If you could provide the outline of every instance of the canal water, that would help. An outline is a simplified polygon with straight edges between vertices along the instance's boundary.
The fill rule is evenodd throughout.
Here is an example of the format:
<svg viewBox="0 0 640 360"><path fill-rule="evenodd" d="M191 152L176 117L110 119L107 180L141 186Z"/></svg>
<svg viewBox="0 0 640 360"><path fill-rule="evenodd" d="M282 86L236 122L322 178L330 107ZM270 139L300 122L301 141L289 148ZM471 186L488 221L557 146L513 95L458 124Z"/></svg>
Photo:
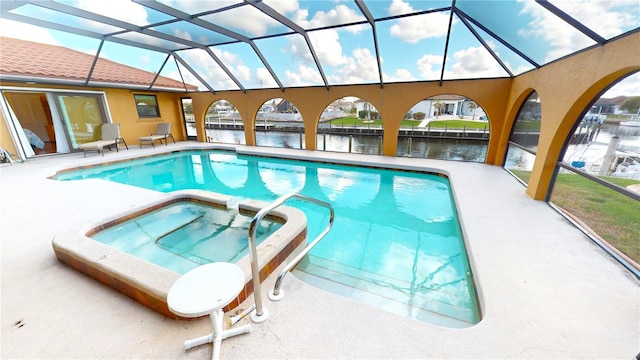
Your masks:
<svg viewBox="0 0 640 360"><path fill-rule="evenodd" d="M475 162L485 162L488 141L483 140L447 138L423 138L417 137L409 138L401 137L398 141L396 156L412 156L410 157ZM382 143L381 137L376 135L369 135L317 134L317 140L316 149L322 151L346 152L375 155L379 154ZM591 146L597 146L606 147L611 140L616 135L620 137L620 148L629 151L640 153L640 127L621 126L614 123L605 123L593 139ZM288 148L306 148L304 134L292 132L262 131L256 130L256 145L261 146ZM207 129L208 141L235 144L245 144L244 132L240 130L229 130ZM506 168L532 169L534 157L525 155L509 157ZM565 155L565 162L581 150L581 145L569 145Z"/></svg>
<svg viewBox="0 0 640 360"><path fill-rule="evenodd" d="M484 162L488 141L473 139L421 138L416 137L411 139L410 145L408 138L399 138L396 156L406 156L410 153L411 157L478 162ZM348 152L359 154L377 155L381 153L382 140L380 136L374 135L352 135L318 134L317 139L316 149L321 151ZM263 146L300 149L306 147L304 135L300 133L268 131L256 131L256 145ZM245 144L244 132L240 130L219 130L207 129L207 135L210 141L235 144Z"/></svg>
<svg viewBox="0 0 640 360"><path fill-rule="evenodd" d="M618 136L620 140L618 148L618 153L636 154L640 154L640 127L622 126L616 123L606 123L601 126L600 131L596 130L593 136L589 142L574 142L569 145L562 159L565 163L570 164L576 162L585 164L581 169L593 174L598 173L604 159L609 144L614 136ZM511 170L518 170L531 171L536 156L511 145L506 162L505 167ZM578 127L574 134L574 139L578 138L586 133L586 129Z"/></svg>

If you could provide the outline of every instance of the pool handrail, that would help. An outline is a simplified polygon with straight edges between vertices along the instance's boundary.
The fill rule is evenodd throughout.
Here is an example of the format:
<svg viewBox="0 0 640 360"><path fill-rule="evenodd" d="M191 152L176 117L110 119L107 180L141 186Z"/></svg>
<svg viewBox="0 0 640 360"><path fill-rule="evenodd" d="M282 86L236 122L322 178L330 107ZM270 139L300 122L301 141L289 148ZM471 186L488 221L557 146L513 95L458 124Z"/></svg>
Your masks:
<svg viewBox="0 0 640 360"><path fill-rule="evenodd" d="M290 262L289 262L278 276L274 289L270 294L270 299L276 301L282 298L283 294L279 289L284 276L330 231L334 221L334 210L330 203L295 192L282 196L258 211L252 220L249 227L249 250L251 263L255 308L251 315L252 322L259 323L265 321L268 316L267 310L262 306L262 302L256 244L255 238L258 224L267 213L282 205L291 198L298 198L328 208L330 212L329 222L326 228L309 244Z"/></svg>

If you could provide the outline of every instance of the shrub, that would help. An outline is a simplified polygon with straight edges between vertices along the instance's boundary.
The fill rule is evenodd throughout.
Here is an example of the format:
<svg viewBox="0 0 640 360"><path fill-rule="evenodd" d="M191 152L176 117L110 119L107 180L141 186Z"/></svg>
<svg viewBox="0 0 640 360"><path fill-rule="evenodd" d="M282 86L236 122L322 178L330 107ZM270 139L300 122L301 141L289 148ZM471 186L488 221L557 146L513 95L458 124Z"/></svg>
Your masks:
<svg viewBox="0 0 640 360"><path fill-rule="evenodd" d="M425 119L426 115L424 112L417 112L413 114L413 119L417 120L421 120Z"/></svg>
<svg viewBox="0 0 640 360"><path fill-rule="evenodd" d="M379 113L375 111L361 110L360 110L358 114L359 118L362 119L366 119L368 113L370 114L370 118L371 120L375 120L380 119Z"/></svg>

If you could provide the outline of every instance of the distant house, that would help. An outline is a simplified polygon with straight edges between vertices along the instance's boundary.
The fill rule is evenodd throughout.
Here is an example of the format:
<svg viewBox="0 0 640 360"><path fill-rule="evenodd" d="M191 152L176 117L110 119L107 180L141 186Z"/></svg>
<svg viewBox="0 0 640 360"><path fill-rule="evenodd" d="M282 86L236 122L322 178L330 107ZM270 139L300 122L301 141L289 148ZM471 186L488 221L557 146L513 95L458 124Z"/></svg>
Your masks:
<svg viewBox="0 0 640 360"><path fill-rule="evenodd" d="M623 112L619 107L629 98L625 96L619 96L614 98L601 98L596 101L591 110L592 113L603 114L622 114Z"/></svg>
<svg viewBox="0 0 640 360"><path fill-rule="evenodd" d="M377 110L373 105L366 101L361 99L358 99L354 101L354 106L356 110L356 115L360 114L360 112L364 111L365 113L364 119L377 119L379 118L379 114Z"/></svg>
<svg viewBox="0 0 640 360"><path fill-rule="evenodd" d="M375 107L371 104L365 100L361 99L358 99L354 101L353 105L355 108L357 113L361 111L366 110L376 111Z"/></svg>
<svg viewBox="0 0 640 360"><path fill-rule="evenodd" d="M350 113L355 107L354 103L354 99L350 98L341 98L332 102L330 106L331 106L335 109L339 109L347 113Z"/></svg>
<svg viewBox="0 0 640 360"><path fill-rule="evenodd" d="M298 109L288 100L284 99L282 99L276 106L275 108L276 112L281 113L298 113Z"/></svg>
<svg viewBox="0 0 640 360"><path fill-rule="evenodd" d="M277 122L298 121L302 121L302 117L297 108L289 101L285 99L275 98L264 103L260 108L256 116L256 120L267 120Z"/></svg>
<svg viewBox="0 0 640 360"><path fill-rule="evenodd" d="M470 104L476 104L473 100L457 95L441 95L426 99L421 101L414 105L408 114L410 116L415 113L420 112L425 113L427 118L433 118L447 115L459 118L481 120L487 120L486 115L481 107L478 104L475 108ZM440 109L434 104L437 102L441 103Z"/></svg>

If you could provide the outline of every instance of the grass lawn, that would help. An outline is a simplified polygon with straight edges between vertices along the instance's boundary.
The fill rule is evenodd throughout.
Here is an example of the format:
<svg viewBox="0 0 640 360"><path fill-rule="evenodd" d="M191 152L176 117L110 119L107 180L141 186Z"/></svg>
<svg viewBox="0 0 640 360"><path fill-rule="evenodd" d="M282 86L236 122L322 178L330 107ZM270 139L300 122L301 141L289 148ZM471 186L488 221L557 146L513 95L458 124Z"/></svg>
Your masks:
<svg viewBox="0 0 640 360"><path fill-rule="evenodd" d="M432 120L429 124L430 128L442 128L453 129L462 129L466 127L468 129L479 129L481 130L485 128L489 129L489 123L484 121L459 120Z"/></svg>
<svg viewBox="0 0 640 360"><path fill-rule="evenodd" d="M558 174L551 198L552 202L580 219L604 239L638 263L640 262L640 202L618 193L584 177L574 174L564 173ZM603 179L623 187L640 183L636 180L610 177L602 177ZM518 171L510 170L516 175L528 183L530 172L526 171Z"/></svg>
<svg viewBox="0 0 640 360"><path fill-rule="evenodd" d="M378 127L382 126L382 120L375 120L368 122L364 122L366 121L357 117L344 117L342 118L338 118L330 121L331 126L335 127L339 127L343 126L348 127L352 127L355 125L359 127L363 127L372 126Z"/></svg>
<svg viewBox="0 0 640 360"><path fill-rule="evenodd" d="M515 129L518 130L540 130L540 127L541 121L529 120L520 120L516 122Z"/></svg>

